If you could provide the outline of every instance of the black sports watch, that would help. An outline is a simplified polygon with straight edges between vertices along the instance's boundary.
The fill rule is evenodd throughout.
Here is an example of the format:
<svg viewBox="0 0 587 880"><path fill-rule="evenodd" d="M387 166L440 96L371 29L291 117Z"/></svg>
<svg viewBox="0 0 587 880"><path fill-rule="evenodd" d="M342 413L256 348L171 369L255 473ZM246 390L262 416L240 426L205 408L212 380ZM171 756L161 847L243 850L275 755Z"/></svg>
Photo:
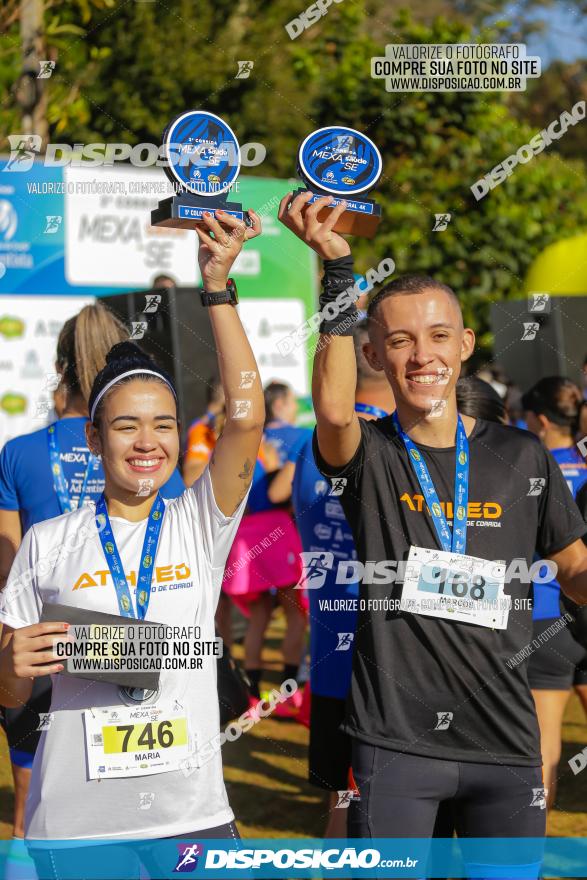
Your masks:
<svg viewBox="0 0 587 880"><path fill-rule="evenodd" d="M201 291L201 301L203 306L207 307L220 304L228 303L235 306L238 302L237 286L233 278L228 278L226 290L221 291L211 292Z"/></svg>

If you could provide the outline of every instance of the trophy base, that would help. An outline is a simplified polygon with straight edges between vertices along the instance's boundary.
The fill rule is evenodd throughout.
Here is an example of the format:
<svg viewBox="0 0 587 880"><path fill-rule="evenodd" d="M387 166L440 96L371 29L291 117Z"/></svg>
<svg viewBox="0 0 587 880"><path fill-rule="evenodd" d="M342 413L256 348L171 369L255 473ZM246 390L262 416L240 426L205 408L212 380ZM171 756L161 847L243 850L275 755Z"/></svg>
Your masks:
<svg viewBox="0 0 587 880"><path fill-rule="evenodd" d="M347 207L334 226L333 231L343 234L350 234L368 238L372 238L375 234L381 220L381 207L376 202L366 199L358 199L346 197ZM345 199L334 197L334 201L320 210L316 218L321 222L327 219L329 212ZM302 212L304 213L308 206L329 193L314 193ZM299 195L308 191L308 189L301 188L293 192L292 199Z"/></svg>
<svg viewBox="0 0 587 880"><path fill-rule="evenodd" d="M232 216L244 221L247 226L251 226L252 222L249 215L240 204L228 202L220 196L206 197L184 193L168 198L159 202L158 207L151 212L151 226L161 226L185 229L192 229L198 226L205 226L202 217L205 212L213 212L219 209Z"/></svg>

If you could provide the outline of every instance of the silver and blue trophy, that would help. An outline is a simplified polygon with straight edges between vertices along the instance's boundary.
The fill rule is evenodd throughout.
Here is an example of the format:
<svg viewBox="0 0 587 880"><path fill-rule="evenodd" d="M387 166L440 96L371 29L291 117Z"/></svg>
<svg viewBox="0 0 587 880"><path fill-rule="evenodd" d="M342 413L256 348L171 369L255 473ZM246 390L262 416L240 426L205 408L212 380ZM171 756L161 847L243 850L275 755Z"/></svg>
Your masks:
<svg viewBox="0 0 587 880"><path fill-rule="evenodd" d="M227 196L237 179L240 169L240 148L234 132L223 119L207 111L192 110L181 114L170 123L163 135L162 155L166 160L164 171L171 182L179 191L176 195L161 201L151 213L151 225L181 228L193 228L203 224L202 214L220 209L251 226L250 217L241 204L227 201Z"/></svg>
<svg viewBox="0 0 587 880"><path fill-rule="evenodd" d="M306 137L299 147L297 158L297 173L307 187L294 191L293 198L309 190L313 193L308 205L325 196L334 196L334 201L318 212L318 220L325 221L329 212L343 200L347 201L347 207L335 225L334 231L370 238L374 236L381 219L381 207L375 202L362 196L377 184L382 172L382 158L375 144L363 134L353 129L341 126L329 126L315 131Z"/></svg>

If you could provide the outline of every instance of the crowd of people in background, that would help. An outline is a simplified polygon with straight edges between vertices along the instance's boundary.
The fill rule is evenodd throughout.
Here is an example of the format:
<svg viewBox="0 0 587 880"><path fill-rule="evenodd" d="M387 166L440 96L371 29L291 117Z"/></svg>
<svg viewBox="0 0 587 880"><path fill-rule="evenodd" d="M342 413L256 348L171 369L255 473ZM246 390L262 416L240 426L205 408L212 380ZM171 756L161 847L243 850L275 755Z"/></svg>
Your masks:
<svg viewBox="0 0 587 880"><path fill-rule="evenodd" d="M323 611L323 600L357 598L359 583L338 584L326 568L321 589L313 589L303 556L331 553L339 560L356 560L352 535L335 490L320 473L314 459L311 428L297 426L298 406L293 389L276 377L264 386L266 420L247 505L228 558L215 623L228 651L236 638L242 639L251 706L261 700L268 684L264 665L267 628L274 614L283 614L283 680L296 679L299 689L274 712L309 725L309 780L331 794L327 836L344 837L347 811L336 808L340 790L353 791L350 738L340 730L351 674L352 642L356 624L355 610ZM55 367L62 380L55 394L56 418L46 427L8 441L0 453L0 589L5 583L16 552L29 526L98 499L105 485L101 462L89 453L85 434L90 390L111 346L128 338L128 331L102 304L88 306L64 325L58 340ZM566 377L545 377L522 393L496 365L460 379L456 392L460 413L533 432L553 454L587 519L587 464L584 450L576 447L587 433L587 357L582 388ZM567 627L530 661L529 675L541 730L543 764L549 807L554 803L563 713L572 688L576 690L587 715L587 647ZM10 749L15 791L14 835L22 837L24 809L32 762L39 739L39 717L50 708L50 678L36 678L30 703L18 709L3 709L3 723ZM187 428L181 475L176 471L163 490L164 497L175 497L201 477L212 458L228 416L220 377L206 380L206 411ZM383 418L394 412L394 398L384 373L371 369L362 350L369 338L365 319L353 329L357 365L356 412L362 420ZM558 584L554 581L534 585L534 635L537 639L561 614ZM73 453L65 461L60 451ZM267 544L270 533L279 537Z"/></svg>

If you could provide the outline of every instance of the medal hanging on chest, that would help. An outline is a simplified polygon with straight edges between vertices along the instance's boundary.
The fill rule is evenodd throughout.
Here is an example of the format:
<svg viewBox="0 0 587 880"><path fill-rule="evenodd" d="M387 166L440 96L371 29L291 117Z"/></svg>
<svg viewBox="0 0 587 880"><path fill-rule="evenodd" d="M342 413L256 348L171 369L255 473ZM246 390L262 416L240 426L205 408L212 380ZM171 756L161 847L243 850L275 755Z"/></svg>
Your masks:
<svg viewBox="0 0 587 880"><path fill-rule="evenodd" d="M149 515L141 555L137 578L136 595L136 615L133 607L132 598L108 514L103 493L96 506L96 520L99 528L100 539L105 558L111 574L120 610L122 616L144 620L148 610L155 559L165 511L165 503L158 493ZM159 692L135 687L119 687L119 696L128 705L152 702L157 698Z"/></svg>
<svg viewBox="0 0 587 880"><path fill-rule="evenodd" d="M505 562L495 562L465 555L468 505L469 463L468 439L461 419L458 415L456 441L453 528L449 526L423 455L401 427L398 416L393 413L394 423L407 451L410 464L419 484L435 528L442 550L411 546L402 589L400 611L472 624L492 629L506 629L512 600L504 592Z"/></svg>
<svg viewBox="0 0 587 880"><path fill-rule="evenodd" d="M119 686L118 691L121 700L127 705L146 704L155 703L161 692L160 688L154 689L149 689L134 687L129 687Z"/></svg>

